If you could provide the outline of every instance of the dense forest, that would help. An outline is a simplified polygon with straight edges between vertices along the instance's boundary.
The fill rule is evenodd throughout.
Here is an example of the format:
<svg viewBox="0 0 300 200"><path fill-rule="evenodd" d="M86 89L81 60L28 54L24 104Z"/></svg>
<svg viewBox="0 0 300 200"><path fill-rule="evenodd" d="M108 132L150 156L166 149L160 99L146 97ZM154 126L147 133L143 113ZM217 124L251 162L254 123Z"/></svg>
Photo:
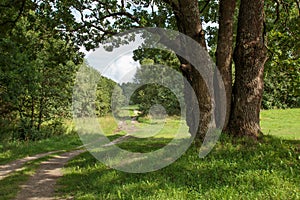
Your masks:
<svg viewBox="0 0 300 200"><path fill-rule="evenodd" d="M270 0L261 1L253 5L245 0L237 1L215 1L173 0L119 1L65 0L59 1L45 0L41 1L29 0L2 0L0 5L0 140L37 140L66 132L64 126L65 120L72 118L72 96L78 69L83 68L93 71L97 80L97 87L95 104L98 116L106 116L111 110L112 92L116 86L120 88L120 94L130 99L131 104L137 104L144 115L152 104L158 103L164 106L170 116L180 114L178 102L170 90L156 85L148 85L135 91L129 98L121 89L133 87L131 83L119 84L101 75L89 65L80 49L84 47L88 50L94 49L111 36L133 28L158 27L177 30L196 40L205 47L216 62L225 83L229 110L225 117L227 123L223 129L236 135L248 135L257 136L260 128L245 129L252 114L241 118L241 107L251 109L255 107L266 109L300 107L300 40L299 35L300 13L299 2L295 0L274 1ZM193 68L188 72L183 68L190 64L174 54L148 50L144 52L136 51L133 58L141 64L135 75L136 84L149 77L143 77L144 70L154 69L162 65L169 65L187 77L194 76L190 83L200 96L207 90ZM259 87L256 103L245 102L243 106L237 99L250 99L249 91L240 89L247 86L248 76L254 79L258 72L265 80L258 84L254 83L253 87ZM244 40L252 41L246 34L259 38L259 44L245 48ZM202 114L209 113L211 108L207 107L211 100L207 97ZM259 125L259 111L252 113L255 119ZM254 18L257 24L248 24L247 20ZM198 28L199 32L196 37L193 31ZM199 129L197 134L202 135L204 130ZM164 76L171 75L163 72L158 73ZM189 99L182 94L182 98ZM195 105L191 101L188 105ZM245 121L240 123L237 119ZM201 25L205 22L206 26Z"/></svg>

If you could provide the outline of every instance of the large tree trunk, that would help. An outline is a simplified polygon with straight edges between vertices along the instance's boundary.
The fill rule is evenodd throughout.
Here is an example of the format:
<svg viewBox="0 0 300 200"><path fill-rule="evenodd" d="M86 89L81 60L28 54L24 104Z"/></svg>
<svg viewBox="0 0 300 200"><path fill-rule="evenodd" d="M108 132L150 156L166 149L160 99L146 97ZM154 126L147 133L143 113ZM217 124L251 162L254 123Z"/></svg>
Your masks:
<svg viewBox="0 0 300 200"><path fill-rule="evenodd" d="M181 64L181 69L185 77L194 90L197 99L192 98L191 91L189 91L188 87L185 87L185 98L187 113L187 123L190 128L190 132L193 134L196 134L196 141L202 141L209 127L212 118L213 98L210 96L208 87L212 87L212 81L209 83L205 82L203 78L197 69L198 66L193 66L184 59L180 58ZM177 5L173 5L174 15L175 13L177 24L178 30L182 33L190 37L200 44L201 44L204 49L207 49L206 46L204 34L201 23L198 2L197 0L179 0ZM195 106L199 106L199 114L195 107ZM187 47L183 45L183 48L189 48ZM201 55L199 53L198 57Z"/></svg>
<svg viewBox="0 0 300 200"><path fill-rule="evenodd" d="M215 111L217 126L221 128L222 124L218 124L222 119L226 119L223 126L223 130L226 130L230 115L231 106L232 86L232 67L233 45L234 18L236 4L236 0L220 0L219 11L219 21L218 40L216 54L216 64L219 71L221 75L224 84L218 84L220 80L214 80L216 91L221 91L223 86L225 87L226 97L226 103L225 101L226 108L226 112L219 112L223 109L219 107L224 105L216 104L216 113ZM221 98L219 92L215 92L215 97L216 101ZM219 78L215 75L215 79Z"/></svg>
<svg viewBox="0 0 300 200"><path fill-rule="evenodd" d="M256 138L261 134L260 128L259 119L263 89L263 77L264 65L267 58L266 53L266 49L264 43L263 29L264 13L263 6L264 8L264 0L253 1L245 0L241 0L240 10L239 8L238 27L236 45L234 53L235 69L235 81L233 89L233 98L231 114L228 128L232 134L236 136L248 136Z"/></svg>

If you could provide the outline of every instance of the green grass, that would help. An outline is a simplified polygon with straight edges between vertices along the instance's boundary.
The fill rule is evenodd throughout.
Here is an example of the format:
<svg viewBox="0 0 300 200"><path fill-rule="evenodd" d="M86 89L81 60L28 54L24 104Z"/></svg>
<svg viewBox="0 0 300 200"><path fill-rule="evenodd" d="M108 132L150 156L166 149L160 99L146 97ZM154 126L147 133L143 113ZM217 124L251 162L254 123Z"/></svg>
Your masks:
<svg viewBox="0 0 300 200"><path fill-rule="evenodd" d="M287 109L285 110L263 110L261 113L261 124L262 130L265 135L272 135L277 137L281 137L282 139L299 140L300 140L300 109Z"/></svg>
<svg viewBox="0 0 300 200"><path fill-rule="evenodd" d="M142 122L134 125L138 128L133 135L138 137L131 138L117 145L121 148L133 152L149 152L157 150L163 147L170 142L175 136L178 132L177 138L180 139L187 138L190 136L188 132L188 128L185 122L182 122L179 117L171 117L164 120L151 120L147 118L142 118L138 121ZM177 130L182 126L181 132ZM148 135L154 135L151 137L144 137Z"/></svg>
<svg viewBox="0 0 300 200"><path fill-rule="evenodd" d="M11 142L3 144L0 144L0 164L5 164L11 161L28 156L33 155L40 153L58 150L69 150L79 146L82 145L82 144L77 134L68 134L70 135L66 135L56 136L51 138L38 141L20 142Z"/></svg>
<svg viewBox="0 0 300 200"><path fill-rule="evenodd" d="M118 127L117 123L114 119L113 116L109 115L108 116L99 118L99 122L102 130L105 134L106 136L110 136L115 134L115 131Z"/></svg>
<svg viewBox="0 0 300 200"><path fill-rule="evenodd" d="M261 111L261 123L262 129L266 136L255 142L244 139L237 141L223 135L210 154L203 159L198 158L197 151L193 146L180 158L172 164L158 171L142 174L131 174L111 169L95 159L92 155L87 152L80 155L71 160L64 170L65 176L60 179L57 194L65 198L72 197L76 199L199 199L300 199L300 126L299 122L300 114L300 109L278 110ZM10 161L30 155L55 150L70 150L82 144L77 135L63 135L40 141L24 143L18 142L0 144L0 164L4 164ZM180 124L180 119L173 117L167 119L164 125L152 138L132 138L117 145L121 148L134 152L150 152L161 148L167 144L174 135ZM16 195L20 184L27 180L30 175L34 173L41 161L49 158L50 156L26 163L23 169L0 181L0 199L11 199ZM125 131L116 132L118 126L112 116L99 119L102 130L112 140L125 134ZM156 126L159 122L146 118L140 118L140 124L136 124L137 128ZM188 130L183 129L182 139Z"/></svg>
<svg viewBox="0 0 300 200"><path fill-rule="evenodd" d="M170 117L165 120L152 120L147 117L143 117L139 118L139 122L132 124L131 120L127 121L128 120L124 121L123 129L134 127L134 131L133 132L120 129L118 131L118 126L115 120L112 116L108 115L109 116L99 118L100 126L105 136L106 136L112 141L127 134L134 136L119 144L117 144L120 148L134 152L138 152L142 149L143 152L148 152L156 150L161 148L171 141L175 136L177 134L176 138L180 139L189 137L188 128L185 122L178 117ZM91 138L95 135L91 134ZM152 137L148 137L149 135L153 135ZM97 135L94 136L97 137Z"/></svg>
<svg viewBox="0 0 300 200"><path fill-rule="evenodd" d="M262 111L262 126L264 131L269 130L267 135L255 142L250 140L242 139L237 141L223 135L209 155L202 159L198 158L196 147L191 147L182 157L172 164L158 171L142 174L131 174L111 169L100 162L87 152L71 160L65 168L65 176L59 180L58 194L65 198L72 197L76 199L188 199L300 199L300 140L295 140L299 134L297 119L300 109L284 111ZM168 143L179 122L174 118L170 118L168 124L154 137L142 139L136 139L132 138L118 145L122 148L131 151L149 152L160 148ZM144 118L139 126L146 126L152 122ZM116 137L112 130L110 137ZM111 119L107 119L106 124L110 124Z"/></svg>
<svg viewBox="0 0 300 200"><path fill-rule="evenodd" d="M111 169L107 167L95 159L88 153L83 154L70 161L65 170L65 175L59 182L60 186L58 192L65 197L75 197L75 199L190 199L300 199L300 168L299 141L296 143L284 142L278 139L270 137L265 137L261 142L250 142L242 140L237 142L226 138L219 142L211 153L203 159L198 159L196 148L191 148L179 159L169 166L157 171L144 174L131 174Z"/></svg>

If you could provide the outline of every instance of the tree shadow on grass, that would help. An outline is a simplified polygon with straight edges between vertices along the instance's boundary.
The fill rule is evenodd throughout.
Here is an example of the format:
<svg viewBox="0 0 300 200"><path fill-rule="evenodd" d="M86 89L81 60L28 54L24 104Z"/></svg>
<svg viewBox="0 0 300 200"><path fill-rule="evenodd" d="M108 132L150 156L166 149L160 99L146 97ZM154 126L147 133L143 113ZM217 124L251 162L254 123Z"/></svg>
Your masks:
<svg viewBox="0 0 300 200"><path fill-rule="evenodd" d="M160 198L181 199L188 199L211 198L209 199L226 198L262 198L266 199L287 197L291 199L296 198L300 190L298 187L300 183L299 149L300 141L283 141L269 136L263 138L260 142L238 141L233 141L226 139L218 143L210 154L202 159L198 158L196 147L191 147L184 155L175 162L168 166L157 171L141 174L127 173L115 170L105 166L88 153L83 154L70 162L68 166L68 172L60 181L61 186L60 191L63 195L70 196L95 199L156 199ZM161 143L166 142L161 139Z"/></svg>

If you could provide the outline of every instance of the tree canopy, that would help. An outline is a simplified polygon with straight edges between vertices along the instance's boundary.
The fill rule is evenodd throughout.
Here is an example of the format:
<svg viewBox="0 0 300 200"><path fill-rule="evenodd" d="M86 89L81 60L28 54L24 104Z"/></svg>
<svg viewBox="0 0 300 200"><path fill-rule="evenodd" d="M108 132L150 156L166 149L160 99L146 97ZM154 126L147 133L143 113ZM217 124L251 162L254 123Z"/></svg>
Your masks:
<svg viewBox="0 0 300 200"><path fill-rule="evenodd" d="M300 103L300 83L299 32L300 8L298 0L265 0L258 4L242 1L176 0L145 0L141 1L127 0L63 0L59 1L49 0L3 0L0 4L0 56L1 60L0 77L1 127L7 127L7 121L17 121L18 133L15 138L30 139L35 138L34 133L40 131L42 124L52 124L56 127L59 120L68 116L72 90L74 84L75 74L82 62L83 54L79 52L80 48L84 47L88 50L94 49L111 36L133 28L155 27L166 28L179 31L190 37L207 49L217 62L217 66L223 78L227 95L227 112L225 118L225 129L232 118L239 118L244 112L232 112L234 106L240 103L240 98L247 101L255 96L257 100L251 103L259 109L262 97L262 108L276 108L299 107ZM159 56L155 51L143 51L135 51L135 59L140 61L150 57L155 63L171 65L188 78L190 83L196 92L198 98L202 120L199 126L198 134L203 135L208 126L207 122L210 117L214 115L211 111L214 100L218 96L208 97L207 91L210 86L205 86L200 75L194 70L194 66L186 67L190 65L182 58L165 54L169 60ZM103 115L111 109L108 103L111 98L109 94L115 83L102 77L98 85L97 106L98 114ZM264 66L264 58L259 58L263 53L249 54L250 50L244 49L246 43L252 44L246 48L260 49L263 42L267 50L268 60ZM249 118L256 118L255 129L249 130L241 129L237 135L244 135L247 131L256 136L259 131L259 110L255 115ZM257 80L259 70L264 76L264 94L261 88L263 84L250 84L252 80ZM187 112L192 112L193 102L189 102L189 97L185 96L188 105ZM241 127L250 127L250 120L246 116L244 124L237 125ZM240 95L241 89L250 86L244 94ZM240 80L247 81L244 86L238 84ZM247 34L256 34L256 38L247 37ZM256 15L252 11L260 9ZM163 88L161 93L169 93ZM238 85L232 90L232 84ZM246 29L251 24L253 29ZM255 59L261 60L254 64ZM234 119L231 123L238 124ZM252 55L254 61L250 64ZM237 116L231 118L232 113ZM241 68L248 65L247 69ZM240 129L234 125L234 129ZM251 68L252 72L246 71Z"/></svg>

